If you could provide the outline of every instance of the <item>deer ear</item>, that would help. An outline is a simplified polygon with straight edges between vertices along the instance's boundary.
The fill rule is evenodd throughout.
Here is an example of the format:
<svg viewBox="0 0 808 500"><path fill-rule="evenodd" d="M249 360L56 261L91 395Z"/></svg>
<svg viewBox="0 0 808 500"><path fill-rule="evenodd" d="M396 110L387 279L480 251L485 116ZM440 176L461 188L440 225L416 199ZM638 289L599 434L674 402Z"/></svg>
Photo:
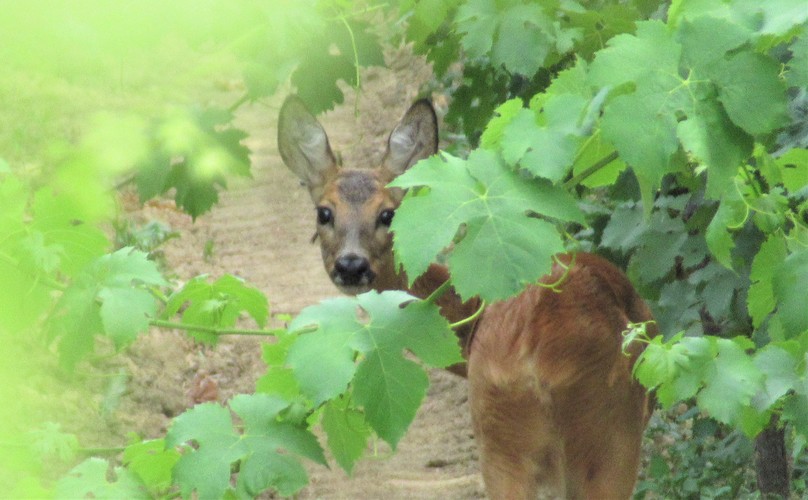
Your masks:
<svg viewBox="0 0 808 500"><path fill-rule="evenodd" d="M334 174L338 168L335 157L330 147L326 132L316 119L297 96L290 95L284 102L279 115L278 134L278 147L282 158L287 167L303 181L312 194L324 185L327 178Z"/></svg>
<svg viewBox="0 0 808 500"><path fill-rule="evenodd" d="M388 139L387 149L382 162L382 168L389 172L391 178L401 174L418 161L437 153L438 147L438 135L437 118L432 104L427 99L422 99L412 105L398 124L391 133Z"/></svg>

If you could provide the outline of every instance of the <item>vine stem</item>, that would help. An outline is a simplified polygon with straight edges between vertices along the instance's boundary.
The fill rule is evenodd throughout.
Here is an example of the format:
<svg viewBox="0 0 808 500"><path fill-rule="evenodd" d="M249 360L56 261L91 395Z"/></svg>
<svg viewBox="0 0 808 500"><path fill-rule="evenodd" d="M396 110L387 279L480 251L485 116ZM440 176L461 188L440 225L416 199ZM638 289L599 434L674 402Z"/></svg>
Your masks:
<svg viewBox="0 0 808 500"><path fill-rule="evenodd" d="M192 325L162 320L155 319L149 321L149 325L161 328L177 329L189 331L197 331L214 334L219 336L228 335L263 336L276 337L278 330L239 329L235 328L220 328L201 325Z"/></svg>
<svg viewBox="0 0 808 500"><path fill-rule="evenodd" d="M456 329L465 325L473 322L479 318L482 314L486 308L487 304L485 300L481 300L481 304L477 311L470 316L449 325L451 329Z"/></svg>
<svg viewBox="0 0 808 500"><path fill-rule="evenodd" d="M615 160L619 157L617 151L614 151L570 179L563 184L564 188L571 189L587 178L606 166Z"/></svg>
<svg viewBox="0 0 808 500"><path fill-rule="evenodd" d="M425 299L424 298L424 302L430 304L434 304L439 298L445 294L452 285L451 283L451 279L448 279L442 284Z"/></svg>
<svg viewBox="0 0 808 500"><path fill-rule="evenodd" d="M349 35L351 42L354 57L355 75L356 82L355 85L354 113L357 117L359 112L359 90L361 86L361 80L359 60L358 51L354 33L345 16L340 16L340 20L344 25Z"/></svg>

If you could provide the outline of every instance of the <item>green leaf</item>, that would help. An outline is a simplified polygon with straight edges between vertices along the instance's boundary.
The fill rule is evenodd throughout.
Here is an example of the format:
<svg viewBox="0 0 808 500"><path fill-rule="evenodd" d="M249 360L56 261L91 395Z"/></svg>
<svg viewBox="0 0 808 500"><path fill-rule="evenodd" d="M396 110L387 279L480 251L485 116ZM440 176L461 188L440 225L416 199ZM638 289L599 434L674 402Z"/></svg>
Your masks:
<svg viewBox="0 0 808 500"><path fill-rule="evenodd" d="M223 328L230 328L235 325L242 312L247 312L256 322L259 327L263 327L268 319L269 308L266 296L257 289L246 284L242 279L226 274L209 285L206 281L207 277L203 275L192 279L170 296L163 313L163 318L169 318L177 313L184 305L181 322L185 324ZM190 334L202 342L215 343L219 337L212 333L192 330Z"/></svg>
<svg viewBox="0 0 808 500"><path fill-rule="evenodd" d="M678 150L679 142L676 132L677 123L675 115L671 110L660 106L660 94L656 93L643 94L639 90L633 94L617 96L606 108L601 123L602 136L615 146L621 158L633 168L638 176L648 182L653 190L658 185L665 174L676 171L678 167L672 163L672 155Z"/></svg>
<svg viewBox="0 0 808 500"><path fill-rule="evenodd" d="M637 23L636 35L620 34L609 40L606 48L599 51L589 67L589 82L596 87L616 87L629 82L652 82L658 78L665 80L670 76L677 77L682 47L676 42L665 24L660 21L646 21Z"/></svg>
<svg viewBox="0 0 808 500"><path fill-rule="evenodd" d="M290 346L287 361L300 385L301 391L313 400L314 404L318 405L343 393L354 376L356 369L353 350L350 345L352 338L366 326L356 319L357 303L353 298L337 298L323 301L319 304L305 308L289 326L290 331L316 326L317 330L299 336L295 342Z"/></svg>
<svg viewBox="0 0 808 500"><path fill-rule="evenodd" d="M704 380L705 386L698 394L697 399L699 406L717 420L732 425L740 420L743 409L751 404L752 399L761 387L764 379L763 373L756 367L751 358L736 342L727 339L717 338L718 354L713 364L708 367Z"/></svg>
<svg viewBox="0 0 808 500"><path fill-rule="evenodd" d="M293 495L308 483L308 475L300 462L289 453L310 459L325 466L326 462L322 449L314 436L308 430L288 422L277 421L278 414L289 406L288 402L276 397L263 394L243 395L234 396L230 403L231 408L240 416L246 426L240 443L249 450L248 456L241 463L237 487L238 492L256 496L268 488L273 488L284 496Z"/></svg>
<svg viewBox="0 0 808 500"><path fill-rule="evenodd" d="M52 422L44 422L40 427L26 433L26 437L30 444L31 448L41 460L47 460L55 458L63 462L69 462L73 461L78 450L79 446L78 439L76 434L66 433L61 430L61 424Z"/></svg>
<svg viewBox="0 0 808 500"><path fill-rule="evenodd" d="M658 338L651 341L643 352L634 369L635 376L644 386L650 389L655 388L675 378L679 370L678 366L686 362L686 356L684 350L680 348L667 348L661 344L662 339Z"/></svg>
<svg viewBox="0 0 808 500"><path fill-rule="evenodd" d="M583 97L571 94L549 95L543 106L540 118L547 124L543 126L538 125L535 113L530 110L520 110L504 128L501 143L504 158L511 166L518 164L535 176L545 178L553 182L557 182L565 178L572 165L578 149L578 123L587 103Z"/></svg>
<svg viewBox="0 0 808 500"><path fill-rule="evenodd" d="M720 105L713 100L701 100L696 102L695 113L677 125L677 134L684 148L707 168L707 196L714 199L720 199L725 190L734 188L732 180L737 173L738 168L752 153L753 139L731 122Z"/></svg>
<svg viewBox="0 0 808 500"><path fill-rule="evenodd" d="M493 0L469 0L459 7L455 20L458 32L462 34L461 44L470 58L475 58L484 56L491 50L498 23L498 13L497 8Z"/></svg>
<svg viewBox="0 0 808 500"><path fill-rule="evenodd" d="M798 360L788 351L776 345L769 344L754 355L754 365L765 375L764 390L757 394L753 401L755 407L759 410L769 409L779 399L795 388L799 379L798 370Z"/></svg>
<svg viewBox="0 0 808 500"><path fill-rule="evenodd" d="M200 498L222 498L230 486L231 464L247 455L248 450L234 430L230 410L215 403L205 403L196 406L175 418L165 437L166 446L175 447L192 442L197 444L196 448L186 447L174 468L174 480L180 487L182 495L186 498L195 490Z"/></svg>
<svg viewBox="0 0 808 500"><path fill-rule="evenodd" d="M777 158L776 163L780 170L783 184L786 189L791 193L795 193L806 186L808 186L808 149L800 148L794 148Z"/></svg>
<svg viewBox="0 0 808 500"><path fill-rule="evenodd" d="M523 103L521 99L516 98L507 100L495 109L495 116L488 122L480 140L480 147L487 149L494 149L499 145L505 134L505 128L509 125L516 115L520 114L523 110Z"/></svg>
<svg viewBox="0 0 808 500"><path fill-rule="evenodd" d="M322 425L328 439L328 445L338 464L350 475L356 462L364 453L371 430L368 426L361 411L346 405L347 400L335 399L326 404L322 419Z"/></svg>
<svg viewBox="0 0 808 500"><path fill-rule="evenodd" d="M153 495L168 489L172 483L172 469L180 458L180 453L172 448L165 448L165 439L155 439L136 443L126 447L123 454L123 462L126 467L145 484Z"/></svg>
<svg viewBox="0 0 808 500"><path fill-rule="evenodd" d="M710 251L723 266L732 269L732 251L735 245L732 235L730 231L739 229L744 223L749 215L749 210L736 189L729 189L725 191L718 209L708 226L705 235L706 241Z"/></svg>
<svg viewBox="0 0 808 500"><path fill-rule="evenodd" d="M301 389L292 369L286 366L289 348L297 339L297 334L281 331L277 334L275 343L266 343L262 345L263 354L262 358L268 367L266 373L256 381L256 391L277 396L289 401L295 400L301 393Z"/></svg>
<svg viewBox="0 0 808 500"><path fill-rule="evenodd" d="M744 51L735 54L716 66L713 77L718 87L718 97L731 120L742 129L751 135L767 134L789 123L787 100L785 85L779 77L781 69L780 64L772 59L761 54Z"/></svg>
<svg viewBox="0 0 808 500"><path fill-rule="evenodd" d="M99 499L118 499L122 498L135 499L146 499L151 498L145 492L143 487L131 472L121 467L114 467L114 481L109 481L107 477L110 465L106 460L94 457L87 459L69 471L56 485L55 498L60 499L90 498Z"/></svg>
<svg viewBox="0 0 808 500"><path fill-rule="evenodd" d="M603 232L601 243L604 247L627 252L631 249L641 245L641 241L648 230L648 225L644 222L643 213L639 206L633 202L630 202L616 207Z"/></svg>
<svg viewBox="0 0 808 500"><path fill-rule="evenodd" d="M805 34L796 38L790 47L792 58L787 64L786 81L790 87L808 87L808 36Z"/></svg>
<svg viewBox="0 0 808 500"><path fill-rule="evenodd" d="M428 185L429 190L411 190L397 211L393 224L397 260L404 265L412 281L423 272L441 250L449 246L461 225L466 233L456 245L448 260L454 284L459 294L466 298L478 295L489 301L499 300L518 293L526 283L533 283L550 270L552 256L563 251L563 243L552 223L532 217L532 213L561 220L583 222L582 215L573 198L565 191L544 181L529 181L509 169L496 153L479 149L472 152L466 162L444 153L445 161L437 157L421 162L396 179L391 185L404 188Z"/></svg>
<svg viewBox="0 0 808 500"><path fill-rule="evenodd" d="M356 19L352 16L344 16L322 27L319 32L312 33L307 39L305 53L301 55L299 65L292 75L291 81L297 88L297 93L306 104L311 112L316 114L332 108L336 104L343 102L344 96L337 83L341 80L353 86L358 85L356 63L360 66L383 65L384 59L381 46L371 24Z"/></svg>
<svg viewBox="0 0 808 500"><path fill-rule="evenodd" d="M774 296L777 302L777 313L784 328L787 338L795 337L808 330L808 315L805 308L805 285L808 281L808 250L803 249L790 255L775 270L772 281Z"/></svg>
<svg viewBox="0 0 808 500"><path fill-rule="evenodd" d="M150 319L156 317L156 302L154 297L147 291L135 288L130 289L105 287L99 290L97 297L101 299L100 314L105 333L115 342L116 347L120 348L133 342L139 333L144 332L148 329Z"/></svg>
<svg viewBox="0 0 808 500"><path fill-rule="evenodd" d="M750 275L751 283L748 290L747 303L748 311L754 327L759 328L765 319L774 309L776 305L772 282L776 270L787 257L787 249L783 238L774 235L770 235L762 244L752 263Z"/></svg>
<svg viewBox="0 0 808 500"><path fill-rule="evenodd" d="M685 19L678 27L676 31L676 39L683 47L683 61L687 66L697 69L699 74L703 70L709 70L711 66L722 60L727 52L744 44L749 40L751 33L747 27L718 17L708 16L699 16L691 19Z"/></svg>
<svg viewBox="0 0 808 500"><path fill-rule="evenodd" d="M804 395L795 395L789 396L784 404L783 409L782 418L791 424L797 434L804 437L808 437L808 398Z"/></svg>
<svg viewBox="0 0 808 500"><path fill-rule="evenodd" d="M394 447L409 425L424 396L428 381L425 371L417 363L404 358L405 351L410 351L431 366L444 367L462 361L457 340L436 305L419 301L402 291L381 293L370 292L351 299L334 299L306 309L292 324L292 328L316 325L317 331L302 335L290 349L288 361L305 392L309 393L316 403L331 399L345 391L348 382L353 378L353 394L356 402L364 408L366 420L379 435ZM354 364L355 350L365 355L357 368ZM358 307L370 318L357 317Z"/></svg>
<svg viewBox="0 0 808 500"><path fill-rule="evenodd" d="M427 375L417 364L398 355L380 350L374 350L368 354L357 370L354 393L357 403L364 407L366 420L381 438L388 442L394 449L414 418L416 412L422 401L429 383Z"/></svg>
<svg viewBox="0 0 808 500"><path fill-rule="evenodd" d="M764 34L775 35L784 35L794 27L804 23L808 20L808 10L803 2L799 0L770 0L762 3L752 2L752 4L763 12L763 23L759 31Z"/></svg>
<svg viewBox="0 0 808 500"><path fill-rule="evenodd" d="M31 222L30 228L43 236L43 245L49 248L57 248L60 254L59 271L70 277L74 277L83 270L94 260L102 256L109 249L109 240L102 230L90 223L95 219L92 208L87 208L81 201L63 193L56 193L50 188L44 188L37 191L34 197L32 209L35 217Z"/></svg>
<svg viewBox="0 0 808 500"><path fill-rule="evenodd" d="M547 36L554 31L551 23L538 4L516 4L504 11L499 19L499 26L497 36L491 51L491 62L495 65L502 65L508 72L530 76L537 72L543 65L553 45L553 40ZM531 47L527 52L524 47Z"/></svg>
<svg viewBox="0 0 808 500"><path fill-rule="evenodd" d="M614 146L604 139L600 131L597 131L587 139L579 150L573 166L573 174L577 176L581 174L615 152ZM624 161L618 158L591 174L581 181L582 185L588 188L594 188L608 186L615 184L621 172L626 169L627 165Z"/></svg>

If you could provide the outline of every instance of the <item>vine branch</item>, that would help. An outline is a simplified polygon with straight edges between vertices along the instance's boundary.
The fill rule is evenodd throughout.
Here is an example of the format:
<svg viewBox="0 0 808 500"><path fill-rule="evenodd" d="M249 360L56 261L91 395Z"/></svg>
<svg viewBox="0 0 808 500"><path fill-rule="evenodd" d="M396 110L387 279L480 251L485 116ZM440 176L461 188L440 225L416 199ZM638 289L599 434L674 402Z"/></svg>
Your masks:
<svg viewBox="0 0 808 500"><path fill-rule="evenodd" d="M614 151L570 179L563 184L563 187L568 190L576 186L581 182L603 168L608 165L619 157L617 151Z"/></svg>
<svg viewBox="0 0 808 500"><path fill-rule="evenodd" d="M161 328L178 329L188 331L198 331L213 334L218 336L231 335L263 336L276 337L279 330L244 329L232 328L222 328L200 325L194 325L168 321L164 320L155 319L149 321L149 325Z"/></svg>

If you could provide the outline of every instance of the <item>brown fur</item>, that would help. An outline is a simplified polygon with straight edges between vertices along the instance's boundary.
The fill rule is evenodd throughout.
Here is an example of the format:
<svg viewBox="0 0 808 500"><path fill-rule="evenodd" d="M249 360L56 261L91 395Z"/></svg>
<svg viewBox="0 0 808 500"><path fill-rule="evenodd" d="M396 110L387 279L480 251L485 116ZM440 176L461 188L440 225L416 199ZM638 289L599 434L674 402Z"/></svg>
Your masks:
<svg viewBox="0 0 808 500"><path fill-rule="evenodd" d="M622 333L629 322L649 322L653 317L624 274L606 260L591 254L563 255L541 284L558 284L556 289L535 285L510 300L489 305L479 321L467 324L456 331L468 363L449 368L454 372L468 377L474 431L481 450L482 471L489 497L499 500L530 499L543 495L555 498L622 499L631 497L639 465L641 437L652 407L648 394L631 376L631 369L643 345L632 344L627 355L621 352ZM433 108L423 100L413 105L391 134L381 167L372 171L338 168L324 131L296 98L288 99L280 113L279 148L286 164L307 184L315 205L329 209L334 219L318 226L324 265L335 283L347 293L401 289L424 299L449 279L447 268L435 264L409 288L406 275L395 268L392 252L392 237L387 227L378 223L381 212L397 208L403 193L385 188L385 184L419 160L437 152L437 126ZM479 298L463 302L452 288L438 300L443 315L453 323L472 315L481 305ZM336 262L347 255L366 260L365 282L347 287L339 281Z"/></svg>

